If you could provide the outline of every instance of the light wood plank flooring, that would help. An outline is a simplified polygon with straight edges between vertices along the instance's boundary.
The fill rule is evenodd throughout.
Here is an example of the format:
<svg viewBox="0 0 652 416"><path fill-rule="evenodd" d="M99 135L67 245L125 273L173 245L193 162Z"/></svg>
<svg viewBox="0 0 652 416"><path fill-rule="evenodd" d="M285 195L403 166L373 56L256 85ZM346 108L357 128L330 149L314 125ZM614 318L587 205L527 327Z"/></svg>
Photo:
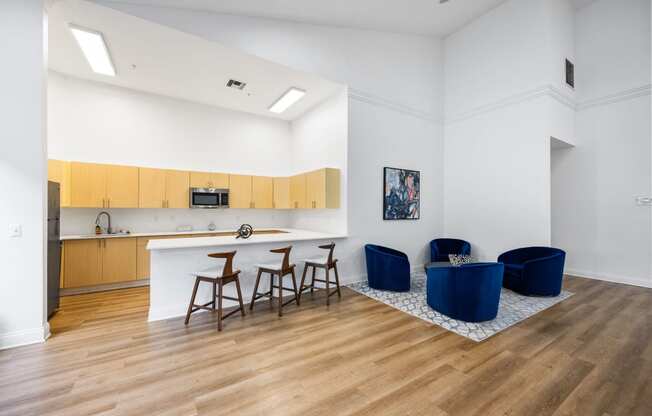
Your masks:
<svg viewBox="0 0 652 416"><path fill-rule="evenodd" d="M147 324L147 288L140 288L63 298L62 309L51 323L55 335L45 344L0 351L0 415L437 415L579 415L583 416L652 415L652 290L575 278L569 278L565 286L577 295L480 344L473 342L345 289L341 302L336 297L327 309L322 294L306 295L301 308L289 307L281 319L262 302L252 315L225 320L225 330L218 334L214 314L197 314L185 328L182 318Z"/></svg>

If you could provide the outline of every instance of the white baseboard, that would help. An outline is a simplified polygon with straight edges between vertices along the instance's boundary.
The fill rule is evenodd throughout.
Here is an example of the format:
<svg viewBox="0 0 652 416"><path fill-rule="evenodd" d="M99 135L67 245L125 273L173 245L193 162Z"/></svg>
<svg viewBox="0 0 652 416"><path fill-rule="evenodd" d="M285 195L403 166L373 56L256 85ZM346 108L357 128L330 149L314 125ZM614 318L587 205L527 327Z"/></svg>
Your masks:
<svg viewBox="0 0 652 416"><path fill-rule="evenodd" d="M47 322L43 327L33 328L18 331L14 331L0 334L0 350L12 348L27 345L45 342L45 341L50 335L49 325Z"/></svg>
<svg viewBox="0 0 652 416"><path fill-rule="evenodd" d="M635 277L621 276L579 270L566 268L564 274L571 276L574 276L622 284L630 285L647 288L652 288L652 280L648 280Z"/></svg>

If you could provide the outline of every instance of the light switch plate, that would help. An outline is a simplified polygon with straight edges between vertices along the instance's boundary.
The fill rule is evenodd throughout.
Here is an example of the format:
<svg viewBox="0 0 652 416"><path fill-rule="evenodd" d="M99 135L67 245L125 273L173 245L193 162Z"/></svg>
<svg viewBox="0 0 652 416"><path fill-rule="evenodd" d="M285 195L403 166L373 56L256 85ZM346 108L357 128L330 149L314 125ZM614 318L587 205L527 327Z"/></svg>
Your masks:
<svg viewBox="0 0 652 416"><path fill-rule="evenodd" d="M636 204L640 206L652 206L652 197L648 197L638 196L640 197L636 197Z"/></svg>
<svg viewBox="0 0 652 416"><path fill-rule="evenodd" d="M12 238L17 238L22 236L22 226L19 224L11 224L9 227L9 237Z"/></svg>

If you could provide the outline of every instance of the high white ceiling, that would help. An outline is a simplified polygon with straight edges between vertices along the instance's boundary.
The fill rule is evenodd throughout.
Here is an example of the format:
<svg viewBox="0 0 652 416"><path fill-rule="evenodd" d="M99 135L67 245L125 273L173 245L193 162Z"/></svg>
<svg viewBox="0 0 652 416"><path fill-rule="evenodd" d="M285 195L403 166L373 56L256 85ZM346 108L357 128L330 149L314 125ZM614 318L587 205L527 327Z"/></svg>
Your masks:
<svg viewBox="0 0 652 416"><path fill-rule="evenodd" d="M151 93L287 120L292 120L344 87L313 75L291 69L191 35L98 5L78 0L61 0L53 3L48 12L49 28L49 68L68 75ZM117 71L116 78L99 75L92 72L68 27L69 23L102 32L106 40ZM283 114L276 115L268 111L269 106L292 86L307 90L306 96ZM248 83L244 91L227 88L225 84L231 78Z"/></svg>
<svg viewBox="0 0 652 416"><path fill-rule="evenodd" d="M330 25L393 32L443 36L454 32L478 17L501 4L507 0L449 0L443 4L438 0L101 0L105 2L124 3L140 5L150 5L239 15L280 19L306 23ZM595 0L570 0L576 8L585 6Z"/></svg>
<svg viewBox="0 0 652 416"><path fill-rule="evenodd" d="M112 2L147 5L154 5L240 15L281 19L309 23L368 29L383 31L443 36L453 32L472 20L504 2L506 0L450 0L442 5L438 0L108 0Z"/></svg>

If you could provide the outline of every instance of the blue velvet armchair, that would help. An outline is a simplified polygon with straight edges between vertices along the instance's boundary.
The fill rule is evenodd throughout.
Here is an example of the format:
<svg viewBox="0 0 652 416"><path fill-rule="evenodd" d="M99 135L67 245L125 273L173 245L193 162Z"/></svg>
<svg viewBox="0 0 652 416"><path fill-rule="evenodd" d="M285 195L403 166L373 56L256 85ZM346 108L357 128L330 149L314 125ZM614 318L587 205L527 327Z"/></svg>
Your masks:
<svg viewBox="0 0 652 416"><path fill-rule="evenodd" d="M441 239L435 239L430 242L431 262L442 262L449 261L449 254L462 255L471 255L471 246L469 242L463 240L443 238Z"/></svg>
<svg viewBox="0 0 652 416"><path fill-rule="evenodd" d="M458 266L427 268L427 302L429 306L437 311L454 319L470 322L481 322L495 319L498 311L504 268L502 263L474 263Z"/></svg>
<svg viewBox="0 0 652 416"><path fill-rule="evenodd" d="M561 291L565 258L565 251L549 247L528 247L513 250L503 253L498 257L498 261L505 264L503 286L518 293L528 296L558 296Z"/></svg>
<svg viewBox="0 0 652 416"><path fill-rule="evenodd" d="M368 282L370 287L375 289L402 292L410 291L410 264L407 255L399 251L389 248L376 245L366 244L365 248Z"/></svg>

